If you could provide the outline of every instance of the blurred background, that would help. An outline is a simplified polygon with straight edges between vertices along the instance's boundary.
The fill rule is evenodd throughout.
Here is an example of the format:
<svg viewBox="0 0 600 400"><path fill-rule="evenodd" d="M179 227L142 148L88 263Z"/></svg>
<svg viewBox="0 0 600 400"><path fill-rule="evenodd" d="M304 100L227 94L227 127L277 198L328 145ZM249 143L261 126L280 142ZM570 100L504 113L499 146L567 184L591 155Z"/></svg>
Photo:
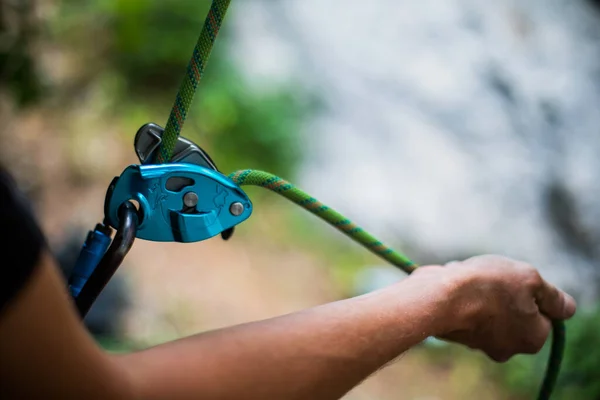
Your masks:
<svg viewBox="0 0 600 400"><path fill-rule="evenodd" d="M556 399L600 399L600 313L597 308L600 285L600 111L600 2L589 0L426 0L416 1L378 0L233 0L183 133L207 150L223 172L256 167L286 177L421 263L440 263L488 252L524 259L539 267L544 277L572 293L581 304L579 315L568 324L567 355ZM104 194L111 179L136 160L132 140L138 128L149 121L164 125L210 2L206 0L88 0L0 0L0 157L32 200L65 274L71 269L87 231L101 220ZM100 343L111 351L135 350L194 333L285 313L374 290L404 277L314 217L271 194L248 189L255 204L254 216L226 243L219 238L191 245L136 242L126 261L90 313L85 323ZM544 370L548 348L536 357L519 357L499 366L477 353L431 340L407 353L400 361L364 382L344 398L351 400L387 399L529 399L536 390Z"/></svg>

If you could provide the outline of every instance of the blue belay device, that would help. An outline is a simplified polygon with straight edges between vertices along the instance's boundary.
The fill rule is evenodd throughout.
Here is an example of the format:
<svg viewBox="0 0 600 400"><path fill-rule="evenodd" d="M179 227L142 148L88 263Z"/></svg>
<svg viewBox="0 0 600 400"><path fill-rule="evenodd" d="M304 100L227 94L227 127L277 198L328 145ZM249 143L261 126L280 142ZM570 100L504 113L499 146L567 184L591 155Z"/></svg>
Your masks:
<svg viewBox="0 0 600 400"><path fill-rule="evenodd" d="M252 212L252 203L244 191L230 179L216 170L203 165L182 162L156 165L130 165L109 185L104 206L105 222L96 226L88 235L69 279L69 289L83 318L95 300L114 273L131 247L135 237L151 241L188 243L202 241L220 234L227 240L235 226L249 218ZM117 230L111 243L112 228Z"/></svg>
<svg viewBox="0 0 600 400"><path fill-rule="evenodd" d="M106 216L108 224L115 228L119 225L118 209L125 201L134 200L139 204L139 216L141 220L138 226L137 237L144 240L167 242L197 242L213 237L245 220L251 215L252 207L250 199L233 181L216 171L198 165L182 163L183 164L139 165L129 166L122 174L106 198L108 208Z"/></svg>

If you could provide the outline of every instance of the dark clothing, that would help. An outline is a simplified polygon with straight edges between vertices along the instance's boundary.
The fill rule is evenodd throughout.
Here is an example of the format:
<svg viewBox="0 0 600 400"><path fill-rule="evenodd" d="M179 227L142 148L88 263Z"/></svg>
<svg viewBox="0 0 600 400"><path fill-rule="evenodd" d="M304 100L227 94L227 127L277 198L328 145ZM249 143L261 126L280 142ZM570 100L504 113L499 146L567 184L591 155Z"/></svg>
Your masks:
<svg viewBox="0 0 600 400"><path fill-rule="evenodd" d="M35 269L45 245L45 238L35 218L30 205L24 195L18 189L16 183L6 171L0 167L0 225L2 232L0 239L0 258L1 262L0 269L0 317L5 308L24 286Z"/></svg>

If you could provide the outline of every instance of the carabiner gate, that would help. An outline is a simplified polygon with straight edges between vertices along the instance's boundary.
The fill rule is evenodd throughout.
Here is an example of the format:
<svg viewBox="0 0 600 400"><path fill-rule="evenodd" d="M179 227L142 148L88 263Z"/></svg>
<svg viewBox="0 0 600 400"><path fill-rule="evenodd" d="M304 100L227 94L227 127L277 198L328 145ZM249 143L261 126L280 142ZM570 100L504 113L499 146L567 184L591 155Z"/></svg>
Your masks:
<svg viewBox="0 0 600 400"><path fill-rule="evenodd" d="M119 224L114 239L96 267L88 278L80 292L75 297L75 303L80 315L82 319L84 318L99 295L119 267L135 241L137 230L140 223L137 210L134 204L129 201L125 201L119 208Z"/></svg>

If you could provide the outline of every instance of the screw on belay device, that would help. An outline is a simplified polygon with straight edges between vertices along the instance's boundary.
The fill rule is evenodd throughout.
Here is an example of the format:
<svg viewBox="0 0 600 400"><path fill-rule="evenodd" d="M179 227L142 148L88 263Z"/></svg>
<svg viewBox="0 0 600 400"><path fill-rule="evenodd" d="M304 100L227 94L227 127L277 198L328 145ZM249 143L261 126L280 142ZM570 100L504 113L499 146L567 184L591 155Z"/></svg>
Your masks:
<svg viewBox="0 0 600 400"><path fill-rule="evenodd" d="M194 143L179 136L187 114L229 4L231 0L213 0L202 30L164 130L156 124L145 124L137 133L133 146L141 164L128 166L109 186L105 201L103 223L98 224L88 235L69 280L69 290L83 319L95 300L117 269L132 246L136 237L144 240L188 243L205 240L221 234L223 240L231 237L234 227L249 218L252 212L252 203L240 186L247 185L264 187L288 199L314 214L372 252L409 274L419 267L406 256L390 248L354 223L285 180L266 172L254 170L241 170L226 176L221 173L207 153ZM560 370L565 345L565 327L563 321L554 321L551 352L545 376L537 400L545 400L550 398Z"/></svg>

